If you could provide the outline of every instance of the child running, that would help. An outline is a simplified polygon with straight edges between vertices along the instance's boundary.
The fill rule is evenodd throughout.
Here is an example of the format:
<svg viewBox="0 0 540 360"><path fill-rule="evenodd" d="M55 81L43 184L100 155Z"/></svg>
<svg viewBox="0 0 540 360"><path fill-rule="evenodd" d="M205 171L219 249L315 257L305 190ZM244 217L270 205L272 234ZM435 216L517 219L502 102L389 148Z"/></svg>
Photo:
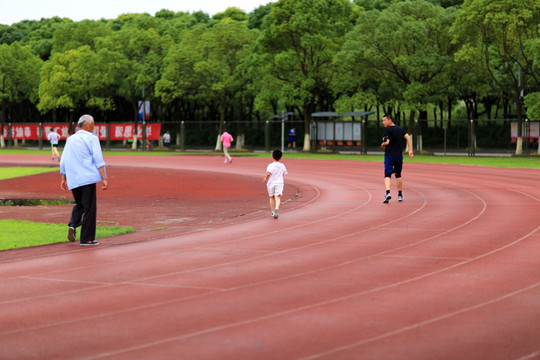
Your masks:
<svg viewBox="0 0 540 360"><path fill-rule="evenodd" d="M281 201L280 197L283 194L284 182L283 176L287 174L286 168L284 164L280 162L283 153L279 150L274 150L272 154L273 162L268 165L266 175L262 181L267 185L267 189L270 197L270 206L272 211L271 216L276 219L278 218L279 208Z"/></svg>

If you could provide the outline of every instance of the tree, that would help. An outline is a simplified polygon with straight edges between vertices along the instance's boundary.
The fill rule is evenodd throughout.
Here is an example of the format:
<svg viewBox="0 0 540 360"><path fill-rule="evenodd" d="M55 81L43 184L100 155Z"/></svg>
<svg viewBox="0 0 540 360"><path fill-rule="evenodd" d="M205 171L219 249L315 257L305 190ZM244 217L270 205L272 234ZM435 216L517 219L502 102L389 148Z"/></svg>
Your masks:
<svg viewBox="0 0 540 360"><path fill-rule="evenodd" d="M527 115L529 119L534 120L540 120L540 83L535 88L531 88L531 92L524 97L524 103L527 110ZM540 38L537 38L528 40L525 44L526 52L531 54L534 65L536 67L540 66ZM540 153L540 146L539 151Z"/></svg>
<svg viewBox="0 0 540 360"><path fill-rule="evenodd" d="M492 83L504 96L515 104L518 127L516 150L515 155L522 154L523 95L527 88L528 81L532 80L538 85L538 64L533 61L534 56L525 44L529 41L538 37L540 18L540 2L536 0L515 1L511 0L467 0L464 4L454 25L453 32L457 40L464 43L459 56L466 57L468 52L478 51L482 58L482 64L490 76Z"/></svg>
<svg viewBox="0 0 540 360"><path fill-rule="evenodd" d="M451 83L446 74L453 62L454 47L448 32L454 18L455 10L432 5L422 0L395 3L382 11L375 10L362 13L358 19L356 27L347 37L341 56L346 56L349 69L356 69L357 72L366 74L377 83L378 98L387 104L405 104L411 109L408 128L409 133L413 133L415 111L426 114L426 107L429 102L435 100L439 101L440 97L447 90ZM422 148L420 131L416 142L418 149ZM427 119L425 115L420 119Z"/></svg>
<svg viewBox="0 0 540 360"><path fill-rule="evenodd" d="M21 46L17 41L9 45L4 44L0 45L0 147L5 148L5 142L3 136L3 131L6 119L8 107L12 104L16 104L26 99L36 103L39 83L39 74L42 63L38 56L34 55L30 47L26 46Z"/></svg>
<svg viewBox="0 0 540 360"><path fill-rule="evenodd" d="M111 110L114 106L111 98L106 95L114 77L114 72L106 61L107 57L104 50L97 54L86 45L77 49L69 50L63 53L56 53L44 64L41 75L42 80L39 87L39 100L38 108L42 113L62 108L67 109L70 113L70 121L73 121L74 110L85 107L92 107L102 110Z"/></svg>
<svg viewBox="0 0 540 360"><path fill-rule="evenodd" d="M58 26L54 33L52 52L63 52L81 47L81 46L88 45L92 50L96 51L96 43L102 38L110 34L111 30L107 27L105 23L101 22L86 20L74 23L72 22L66 22Z"/></svg>
<svg viewBox="0 0 540 360"><path fill-rule="evenodd" d="M65 18L53 17L54 18L42 19L38 21L26 20L16 23L9 27L0 27L0 43L10 44L17 41L22 45L29 45L33 50L42 60L46 60L50 57L52 46L53 36L57 28L63 24L71 23L73 21Z"/></svg>
<svg viewBox="0 0 540 360"><path fill-rule="evenodd" d="M179 45L172 48L166 59L166 68L157 85L158 93L166 103L190 93L205 100L219 104L219 129L215 149L220 151L221 147L220 137L225 120L226 112L232 101L239 96L249 82L247 60L250 55L251 44L257 39L258 31L248 29L245 21L235 21L229 18L225 18L209 28L198 27L186 34L186 40Z"/></svg>
<svg viewBox="0 0 540 360"><path fill-rule="evenodd" d="M273 8L274 3L270 2L268 4L259 6L259 7L255 9L250 13L248 15L248 28L253 29L253 28L262 29L264 21L264 18L270 13L272 6Z"/></svg>
<svg viewBox="0 0 540 360"><path fill-rule="evenodd" d="M106 49L115 54L116 61L110 65L114 66L117 77L117 82L115 86L117 96L124 98L130 104L132 111L132 119L134 123L134 134L133 149L136 149L138 136L137 131L137 126L139 110L139 101L150 101L154 99L154 87L161 75L162 60L168 47L171 43L171 38L167 36L160 36L157 29L161 20L157 20L146 14L131 14L122 16L113 24L117 26L121 24L121 29L112 32L110 36L105 37L97 46L101 49Z"/></svg>
<svg viewBox="0 0 540 360"><path fill-rule="evenodd" d="M341 48L345 34L352 29L354 12L351 3L346 0L279 0L272 8L270 13L266 16L260 41L262 50L270 54L270 75L277 80L281 88L279 93L284 102L290 106L296 106L302 108L305 127L304 142L304 151L310 151L310 128L311 114L320 106L326 106L333 101L330 86L332 74L335 70L332 60L334 54Z"/></svg>

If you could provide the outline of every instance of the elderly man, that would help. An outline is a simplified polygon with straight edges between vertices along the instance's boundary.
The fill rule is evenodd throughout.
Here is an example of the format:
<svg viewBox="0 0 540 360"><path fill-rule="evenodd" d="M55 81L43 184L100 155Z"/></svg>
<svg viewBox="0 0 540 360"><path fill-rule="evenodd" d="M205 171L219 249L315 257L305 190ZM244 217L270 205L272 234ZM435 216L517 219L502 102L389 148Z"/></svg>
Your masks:
<svg viewBox="0 0 540 360"><path fill-rule="evenodd" d="M94 118L89 115L82 115L78 122L79 130L67 139L63 154L60 161L61 185L62 190L71 190L76 204L74 205L69 223L68 240L74 243L76 236L76 228L81 225L80 246L92 246L100 244L95 240L96 228L97 203L96 196L96 183L102 181L102 190L106 190L108 185L102 151L98 137L93 134L94 126Z"/></svg>

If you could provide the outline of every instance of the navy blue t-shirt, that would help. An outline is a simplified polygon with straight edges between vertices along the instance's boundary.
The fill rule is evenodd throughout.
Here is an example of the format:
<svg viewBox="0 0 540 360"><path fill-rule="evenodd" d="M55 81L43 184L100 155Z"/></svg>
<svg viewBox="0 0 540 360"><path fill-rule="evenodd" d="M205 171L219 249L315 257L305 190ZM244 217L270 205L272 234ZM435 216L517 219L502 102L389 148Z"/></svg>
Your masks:
<svg viewBox="0 0 540 360"><path fill-rule="evenodd" d="M404 136L408 133L404 129L398 126L395 125L386 127L383 136L384 140L389 139L390 143L385 147L385 155L393 156L397 156L402 155L403 151L403 144Z"/></svg>

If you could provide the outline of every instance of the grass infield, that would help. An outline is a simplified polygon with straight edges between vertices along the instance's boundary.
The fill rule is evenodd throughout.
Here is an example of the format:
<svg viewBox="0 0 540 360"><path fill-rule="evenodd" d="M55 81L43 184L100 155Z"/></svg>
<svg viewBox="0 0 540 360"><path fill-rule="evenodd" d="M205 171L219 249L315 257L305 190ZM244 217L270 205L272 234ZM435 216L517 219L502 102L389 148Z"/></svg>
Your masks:
<svg viewBox="0 0 540 360"><path fill-rule="evenodd" d="M67 224L38 223L18 220L5 220L0 220L0 250L20 248L63 242L67 242ZM54 171L58 171L58 168L22 167L0 167L0 180ZM134 232L135 230L130 227L108 226L100 225L98 221L96 232L96 238L101 238ZM77 232L77 241L81 235Z"/></svg>
<svg viewBox="0 0 540 360"><path fill-rule="evenodd" d="M68 228L66 224L36 223L28 221L12 220L0 220L0 250L12 249L64 242L68 242L67 238ZM101 238L130 233L135 231L130 227L108 226L102 226L98 224L96 231L96 238ZM80 235L78 231L77 241Z"/></svg>
<svg viewBox="0 0 540 360"><path fill-rule="evenodd" d="M0 167L0 180L24 176L37 174L56 171L58 172L58 168L34 167Z"/></svg>

